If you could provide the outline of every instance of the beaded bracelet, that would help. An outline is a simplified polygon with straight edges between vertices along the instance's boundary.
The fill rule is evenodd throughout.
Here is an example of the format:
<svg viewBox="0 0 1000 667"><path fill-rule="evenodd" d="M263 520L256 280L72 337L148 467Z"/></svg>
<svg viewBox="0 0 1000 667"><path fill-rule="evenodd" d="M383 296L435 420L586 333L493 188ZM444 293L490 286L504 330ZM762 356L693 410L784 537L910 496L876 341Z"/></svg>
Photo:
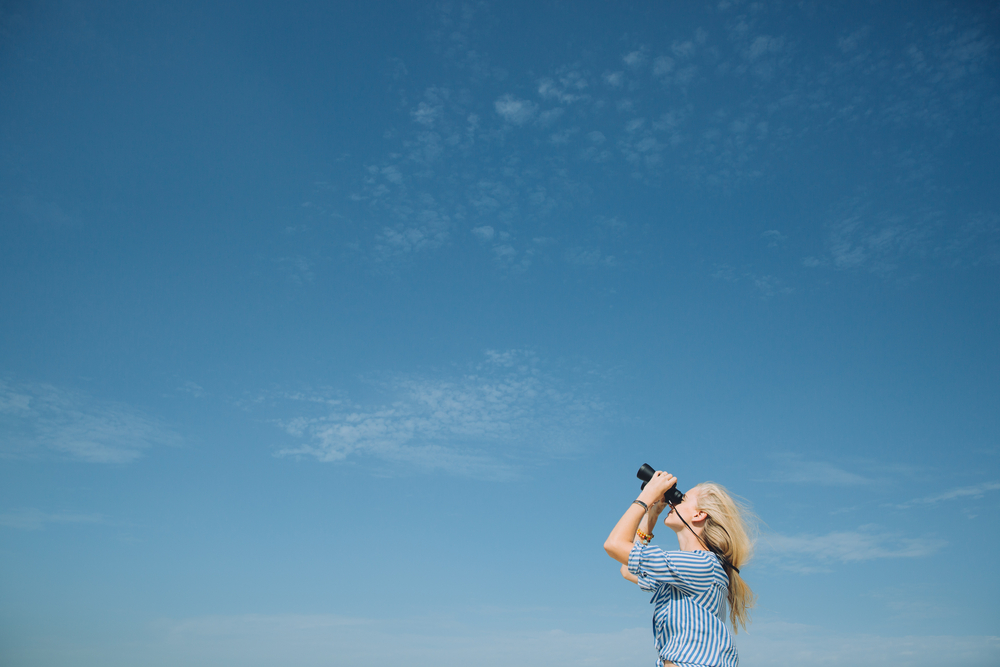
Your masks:
<svg viewBox="0 0 1000 667"><path fill-rule="evenodd" d="M654 536L651 534L647 534L641 530L637 529L637 534L641 540L645 543L649 543Z"/></svg>

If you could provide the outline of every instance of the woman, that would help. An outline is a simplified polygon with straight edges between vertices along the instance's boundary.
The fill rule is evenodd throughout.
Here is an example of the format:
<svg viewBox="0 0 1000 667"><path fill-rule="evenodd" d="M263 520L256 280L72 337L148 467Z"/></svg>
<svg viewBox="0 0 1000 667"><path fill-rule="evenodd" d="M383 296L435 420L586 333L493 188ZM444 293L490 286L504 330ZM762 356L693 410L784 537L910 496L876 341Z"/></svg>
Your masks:
<svg viewBox="0 0 1000 667"><path fill-rule="evenodd" d="M738 654L725 619L725 608L728 602L729 616L734 632L749 622L748 612L753 603L753 593L739 575L739 568L750 559L753 545L749 532L747 511L733 500L724 487L710 482L700 484L686 493L682 502L672 507L663 523L676 533L680 550L667 552L649 544L658 517L665 507L664 493L676 485L676 477L658 470L618 522L605 542L605 548L610 556L621 563L623 576L652 594L654 642L659 656L657 664L669 667L735 667L738 663Z"/></svg>

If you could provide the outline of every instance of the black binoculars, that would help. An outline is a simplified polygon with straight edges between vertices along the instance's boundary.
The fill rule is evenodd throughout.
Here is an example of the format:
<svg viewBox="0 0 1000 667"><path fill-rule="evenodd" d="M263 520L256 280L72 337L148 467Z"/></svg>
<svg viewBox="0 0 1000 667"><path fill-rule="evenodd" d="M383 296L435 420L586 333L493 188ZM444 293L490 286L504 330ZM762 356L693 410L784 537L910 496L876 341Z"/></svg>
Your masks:
<svg viewBox="0 0 1000 667"><path fill-rule="evenodd" d="M676 485L665 493L664 498L669 505L676 505L683 501L684 497L684 493L679 490ZM644 481L640 489L644 489L646 485L652 478L656 470L649 465L644 463L637 472L637 478Z"/></svg>

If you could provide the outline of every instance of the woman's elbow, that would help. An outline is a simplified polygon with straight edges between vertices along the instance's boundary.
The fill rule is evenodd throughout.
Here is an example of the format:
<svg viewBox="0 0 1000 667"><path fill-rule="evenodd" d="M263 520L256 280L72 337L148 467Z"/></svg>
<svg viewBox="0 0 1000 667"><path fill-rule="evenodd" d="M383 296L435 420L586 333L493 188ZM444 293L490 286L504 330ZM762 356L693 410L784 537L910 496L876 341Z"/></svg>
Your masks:
<svg viewBox="0 0 1000 667"><path fill-rule="evenodd" d="M617 559L615 554L617 543L610 538L604 542L604 548L607 554L613 558Z"/></svg>
<svg viewBox="0 0 1000 667"><path fill-rule="evenodd" d="M609 539L605 542L604 547L606 552L610 557L619 562L626 562L628 553L628 549L623 549L621 543Z"/></svg>

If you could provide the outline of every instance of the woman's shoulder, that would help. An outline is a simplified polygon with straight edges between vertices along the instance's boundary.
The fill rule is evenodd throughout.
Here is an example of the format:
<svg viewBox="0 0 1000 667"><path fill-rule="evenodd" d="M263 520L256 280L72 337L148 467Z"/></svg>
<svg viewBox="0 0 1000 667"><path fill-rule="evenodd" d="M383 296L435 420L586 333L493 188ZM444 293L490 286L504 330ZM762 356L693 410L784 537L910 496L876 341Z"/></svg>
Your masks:
<svg viewBox="0 0 1000 667"><path fill-rule="evenodd" d="M666 554L681 560L702 561L707 562L711 560L718 560L714 553L706 550L696 550L692 551L676 550L665 551Z"/></svg>
<svg viewBox="0 0 1000 667"><path fill-rule="evenodd" d="M712 552L706 550L684 551L678 550L665 552L666 557L673 562L679 565L686 565L690 567L705 571L713 571L717 570L725 575L725 571L717 555Z"/></svg>

